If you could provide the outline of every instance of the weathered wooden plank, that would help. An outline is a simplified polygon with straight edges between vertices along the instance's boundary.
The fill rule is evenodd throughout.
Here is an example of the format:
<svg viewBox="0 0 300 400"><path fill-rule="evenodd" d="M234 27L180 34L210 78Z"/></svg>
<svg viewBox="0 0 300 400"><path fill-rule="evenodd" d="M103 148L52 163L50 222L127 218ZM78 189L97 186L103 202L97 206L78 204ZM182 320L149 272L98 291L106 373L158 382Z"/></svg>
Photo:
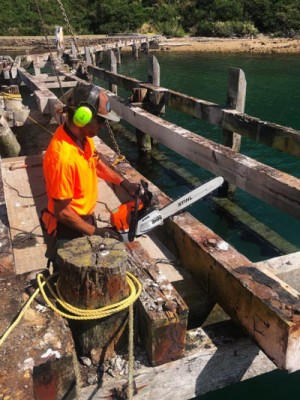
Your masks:
<svg viewBox="0 0 300 400"><path fill-rule="evenodd" d="M151 400L155 399L174 400L187 400L206 393L274 370L275 366L251 340L232 328L227 322L217 325L213 325L204 329L199 328L188 332L185 356L181 359L156 367L149 367L143 366L139 369L135 370L134 379L137 392L133 398L137 400ZM104 375L101 387L95 385L81 389L81 400L98 400L110 398L117 393L123 392L126 385L126 379L109 378Z"/></svg>
<svg viewBox="0 0 300 400"><path fill-rule="evenodd" d="M4 188L9 225L12 242L15 267L15 272L18 274L25 272L46 268L45 246L39 220L40 212L47 205L47 198L44 184L42 166L42 155L37 156L31 156L14 158L2 160L2 170L3 178L6 183Z"/></svg>
<svg viewBox="0 0 300 400"><path fill-rule="evenodd" d="M111 72L106 70L102 68L96 67L89 65L88 68L88 72L92 74L94 76L100 79L107 81L111 84L116 84L114 85L120 86L128 90L139 87L140 81L134 78L132 78L122 75Z"/></svg>
<svg viewBox="0 0 300 400"><path fill-rule="evenodd" d="M8 218L7 209L5 201L4 188L4 182L2 176L2 160L0 157L0 251L0 276L1 278L7 275L14 273L14 261L12 247L11 238L9 230Z"/></svg>
<svg viewBox="0 0 300 400"><path fill-rule="evenodd" d="M295 289L300 292L300 252L295 252L295 253L273 258L268 260L262 261L255 264L257 268L263 271L267 269L294 288Z"/></svg>
<svg viewBox="0 0 300 400"><path fill-rule="evenodd" d="M163 364L182 357L184 350L188 316L188 307L168 280L160 272L158 268L153 262L146 251L137 242L126 244L130 251L129 264L129 269L143 283L143 291L138 302L138 318L139 334L144 345L150 362L154 366Z"/></svg>
<svg viewBox="0 0 300 400"><path fill-rule="evenodd" d="M62 81L61 84L62 87L65 88L71 88L75 86L76 86L77 82L75 81ZM46 87L49 89L57 89L61 87L57 81L55 82L45 82Z"/></svg>
<svg viewBox="0 0 300 400"><path fill-rule="evenodd" d="M47 87L45 83L41 83L39 79L26 72L23 68L18 68L18 73L21 79L32 92L37 92L37 103L40 108L40 112L49 113L56 119L58 123L61 123L61 115L57 114L56 109L58 108L62 109L63 105L60 101Z"/></svg>
<svg viewBox="0 0 300 400"><path fill-rule="evenodd" d="M215 143L174 124L172 124L137 107L128 107L115 95L109 94L113 109L125 120L137 128L148 134L161 143L216 175L221 175L226 180L247 192L275 207L300 219L300 199L299 195L300 185L300 180L285 173L268 166L246 156L239 154L224 146Z"/></svg>

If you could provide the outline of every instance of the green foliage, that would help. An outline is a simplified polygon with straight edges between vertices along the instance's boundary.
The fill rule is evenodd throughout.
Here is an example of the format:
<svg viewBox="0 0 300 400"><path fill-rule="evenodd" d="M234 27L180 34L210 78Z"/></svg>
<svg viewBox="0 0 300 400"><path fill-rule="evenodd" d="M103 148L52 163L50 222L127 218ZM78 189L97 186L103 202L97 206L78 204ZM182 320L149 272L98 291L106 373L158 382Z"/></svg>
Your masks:
<svg viewBox="0 0 300 400"><path fill-rule="evenodd" d="M160 32L165 35L170 36L184 36L184 31L181 24L181 18L176 4L162 4L154 8L152 15L151 22L156 31Z"/></svg>
<svg viewBox="0 0 300 400"><path fill-rule="evenodd" d="M221 37L231 37L256 36L258 33L258 31L253 24L248 22L234 21L218 21L214 22L210 21L204 21L200 22L197 28L196 35L202 36Z"/></svg>
<svg viewBox="0 0 300 400"><path fill-rule="evenodd" d="M93 15L90 21L90 30L94 33L121 33L136 32L139 27L146 21L146 15L144 9L139 1L121 0L95 0L93 6L91 1L91 7L93 10Z"/></svg>
<svg viewBox="0 0 300 400"><path fill-rule="evenodd" d="M171 36L182 36L187 32L191 34L228 37L232 36L255 35L257 32L290 36L300 33L300 0L294 0L76 0L61 0L72 28L76 34L125 33L144 31L147 26L157 32ZM57 0L1 0L0 17L1 35L44 35L44 27L48 35L53 35L56 24L63 26L65 34L70 34L68 27ZM37 1L43 18L41 22L37 9Z"/></svg>

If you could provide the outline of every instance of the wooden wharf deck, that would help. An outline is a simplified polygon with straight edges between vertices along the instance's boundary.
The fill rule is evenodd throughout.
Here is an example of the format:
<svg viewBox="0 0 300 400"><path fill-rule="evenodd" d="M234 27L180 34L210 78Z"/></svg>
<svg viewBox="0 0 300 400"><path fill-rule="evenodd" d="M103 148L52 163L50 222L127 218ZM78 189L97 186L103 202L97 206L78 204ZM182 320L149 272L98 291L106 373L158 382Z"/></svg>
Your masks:
<svg viewBox="0 0 300 400"><path fill-rule="evenodd" d="M217 326L213 325L199 327L186 333L187 342L183 357L160 366L150 367L137 371L136 378L138 393L136 398L151 399L163 395L167 399L178 393L178 399L189 398L243 379L278 368L295 371L300 369L300 321L299 282L300 254L294 246L284 245L287 254L276 259L254 264L217 235L188 213L183 213L168 220L161 228L157 229L155 243L161 243L157 248L144 238L140 238L141 245L149 248L150 259L155 259L162 249L175 255L183 269L176 272L171 266L165 271L167 279L177 288L176 281L186 281L185 272L202 288L189 301L191 310L196 297L202 297L202 319L206 318L216 301L236 323L247 331L256 344L243 335L234 339L226 329L226 321ZM173 106L193 116L221 126L227 132L236 133L250 137L295 155L299 155L299 131L263 121L229 107L224 107L178 93L151 83L146 83L89 65L88 72L113 84L134 92L140 91L141 101L132 104L107 90L113 110L134 127L216 175L222 175L226 180L277 208L299 219L300 180L243 155L227 147L215 143L160 118L158 114L164 105ZM42 188L41 155L36 158L1 159L2 183L1 207L6 209L11 230L3 229L2 233L7 251L1 255L0 261L10 272L13 268L18 273L32 270L32 259L37 260L36 269L41 267L43 244L31 247L28 252L17 249L11 239L17 232L16 228L29 221L31 230L38 221L38 212L42 204L42 196L32 206L32 199L16 207L18 194L12 187L23 188L31 194ZM61 103L49 89L52 79L44 73L33 77L19 65L18 76L35 94L39 111L60 120L55 110ZM114 388L121 387L124 382L121 378L105 381L100 389L96 387L83 389L86 398L100 399L111 394ZM115 168L124 176L138 181L143 177L125 162ZM102 142L97 140L97 147L105 161L110 163L116 154ZM150 188L158 197L160 206L168 204L171 200L151 183ZM80 80L70 72L59 71L69 88ZM242 75L240 70L232 70L230 80L237 89ZM124 194L112 186L113 191L116 201L124 201ZM237 105L240 93L231 88L228 93ZM38 165L33 168L10 169L13 164L26 165ZM218 339L219 326L224 334L224 343ZM155 317L149 325L155 328L157 321ZM155 340L153 340L154 350L148 350L148 354L155 354ZM177 291L188 304L183 292ZM180 378L174 380L175 370ZM153 355L152 364L157 365Z"/></svg>

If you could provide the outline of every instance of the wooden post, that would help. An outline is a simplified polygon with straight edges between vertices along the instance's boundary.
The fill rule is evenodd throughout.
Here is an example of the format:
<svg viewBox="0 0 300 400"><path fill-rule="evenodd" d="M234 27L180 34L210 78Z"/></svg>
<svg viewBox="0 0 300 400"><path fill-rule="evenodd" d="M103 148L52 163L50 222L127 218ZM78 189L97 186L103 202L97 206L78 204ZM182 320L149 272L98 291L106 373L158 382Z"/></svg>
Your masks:
<svg viewBox="0 0 300 400"><path fill-rule="evenodd" d="M133 54L135 59L138 59L138 45L137 47L135 40L134 43L132 45L132 54Z"/></svg>
<svg viewBox="0 0 300 400"><path fill-rule="evenodd" d="M88 64L92 64L92 62L90 48L85 46L84 48L85 54L86 63Z"/></svg>
<svg viewBox="0 0 300 400"><path fill-rule="evenodd" d="M150 39L146 38L146 42L144 44L144 50L145 54L147 54L148 56L149 52L149 40Z"/></svg>
<svg viewBox="0 0 300 400"><path fill-rule="evenodd" d="M71 54L72 58L76 59L77 57L77 52L76 47L74 41L72 41L71 44Z"/></svg>
<svg viewBox="0 0 300 400"><path fill-rule="evenodd" d="M229 68L228 85L228 89L227 94L226 107L236 110L240 112L244 112L245 107L246 91L246 81L244 72L240 69L236 68ZM241 151L240 150L241 142L241 135L224 129L223 131L224 145L228 147L237 152ZM227 184L227 193L233 193L235 190L235 186Z"/></svg>
<svg viewBox="0 0 300 400"><path fill-rule="evenodd" d="M95 60L96 66L99 66L103 61L103 51L97 51L95 54Z"/></svg>
<svg viewBox="0 0 300 400"><path fill-rule="evenodd" d="M116 57L117 64L119 64L120 66L121 62L121 49L118 45L118 47L116 47L114 52Z"/></svg>
<svg viewBox="0 0 300 400"><path fill-rule="evenodd" d="M154 55L150 55L148 58L148 82L154 85L155 86L160 86L160 66L157 59Z"/></svg>
<svg viewBox="0 0 300 400"><path fill-rule="evenodd" d="M140 130L140 129L136 128L135 130L137 142L138 152L144 155L144 154L151 151L152 145L152 143L151 136ZM147 89L143 88L134 88L133 90L133 94L131 98L132 103L136 103L140 105L140 106L144 108L143 103L147 95Z"/></svg>
<svg viewBox="0 0 300 400"><path fill-rule="evenodd" d="M38 54L36 58L33 62L33 64L34 72L35 76L39 76L41 75L41 71L40 58Z"/></svg>
<svg viewBox="0 0 300 400"><path fill-rule="evenodd" d="M87 309L95 309L119 302L128 296L129 290L126 279L127 255L124 244L114 239L103 238L96 236L75 239L65 244L58 252L58 264L60 272L60 281L59 285L62 296L67 302L78 308ZM123 333L127 320L127 310L105 318L85 321L69 321L78 351L81 355L88 355L93 354L93 358L102 361L111 356Z"/></svg>
<svg viewBox="0 0 300 400"><path fill-rule="evenodd" d="M110 71L114 73L117 73L117 61L116 56L114 50L111 50L109 51L110 55ZM113 84L110 83L109 86L110 91L114 93L115 94L117 94L117 89L118 89L117 85Z"/></svg>
<svg viewBox="0 0 300 400"><path fill-rule="evenodd" d="M21 148L15 136L11 130L8 123L3 115L0 118L0 155L3 157L16 157L19 155Z"/></svg>
<svg viewBox="0 0 300 400"><path fill-rule="evenodd" d="M133 89L133 102L142 103L141 106L146 110L151 113L155 115L159 115L165 111L165 106L161 104L161 101L156 101L157 97L155 93L147 93L147 90L139 88L137 89ZM156 57L151 54L148 59L148 68L147 72L148 76L148 82L156 86L160 86L160 66ZM151 151L152 145L157 144L156 140L152 138L146 133L136 128L136 133L138 148L140 152L144 154L146 152Z"/></svg>

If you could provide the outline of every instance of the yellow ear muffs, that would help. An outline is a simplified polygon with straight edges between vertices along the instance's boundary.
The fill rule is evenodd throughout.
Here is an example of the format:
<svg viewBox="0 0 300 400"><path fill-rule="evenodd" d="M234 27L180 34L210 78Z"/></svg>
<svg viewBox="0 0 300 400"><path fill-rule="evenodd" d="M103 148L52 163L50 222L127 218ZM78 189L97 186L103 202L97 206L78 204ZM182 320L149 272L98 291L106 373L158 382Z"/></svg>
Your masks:
<svg viewBox="0 0 300 400"><path fill-rule="evenodd" d="M75 111L73 117L73 122L76 126L81 127L83 127L90 123L93 117L93 112L90 107L85 105L80 105Z"/></svg>

